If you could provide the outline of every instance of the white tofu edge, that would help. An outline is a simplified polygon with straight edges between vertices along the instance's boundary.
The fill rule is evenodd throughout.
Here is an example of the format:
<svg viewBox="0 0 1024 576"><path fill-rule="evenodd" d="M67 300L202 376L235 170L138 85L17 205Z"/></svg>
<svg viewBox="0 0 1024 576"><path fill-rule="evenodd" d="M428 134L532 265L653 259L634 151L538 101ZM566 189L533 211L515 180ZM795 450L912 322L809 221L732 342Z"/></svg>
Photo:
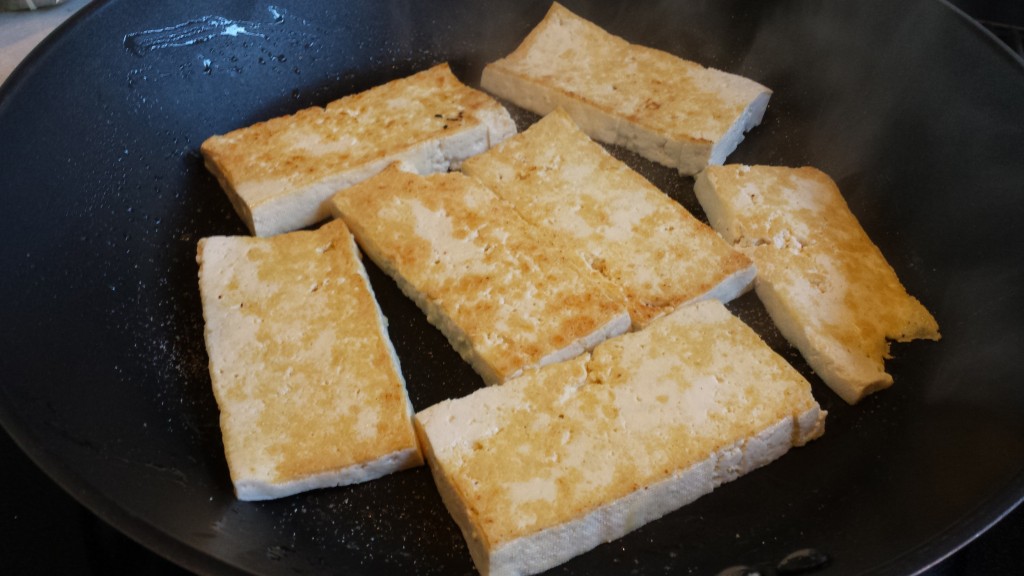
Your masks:
<svg viewBox="0 0 1024 576"><path fill-rule="evenodd" d="M673 141L664 136L597 108L552 88L492 66L486 66L482 74L481 83L482 88L523 108L543 116L560 107L564 108L585 133L594 139L609 144L620 145L664 166L677 169L681 175L694 175L710 164L722 164L727 156L732 153L743 139L745 133L762 121L772 92L765 90L749 103L740 116L718 142L698 141Z"/></svg>
<svg viewBox="0 0 1024 576"><path fill-rule="evenodd" d="M548 528L491 549L481 539L470 521L464 505L436 459L428 437L424 430L430 424L421 420L423 413L418 414L414 421L433 476L444 503L462 532L475 565L482 576L503 576L535 574L559 565L600 545L617 539L709 493L715 488L779 458L794 446L800 446L819 435L825 413L816 405L799 415L786 417L762 430L758 435L737 442L712 453L704 460L685 469L676 471L668 477L594 509L585 515L569 522Z"/></svg>
<svg viewBox="0 0 1024 576"><path fill-rule="evenodd" d="M516 133L515 125L505 108L496 111L480 112L479 125L453 132L449 135L417 144L369 163L351 168L286 195L278 194L287 183L281 179L248 184L238 189L231 186L212 162L207 162L207 167L217 178L237 212L254 236L270 236L307 227L328 219L332 215L328 200L339 191L366 180L382 171L393 162L401 164L404 170L423 175L457 169L466 158L481 153ZM252 205L247 205L241 196L267 199Z"/></svg>

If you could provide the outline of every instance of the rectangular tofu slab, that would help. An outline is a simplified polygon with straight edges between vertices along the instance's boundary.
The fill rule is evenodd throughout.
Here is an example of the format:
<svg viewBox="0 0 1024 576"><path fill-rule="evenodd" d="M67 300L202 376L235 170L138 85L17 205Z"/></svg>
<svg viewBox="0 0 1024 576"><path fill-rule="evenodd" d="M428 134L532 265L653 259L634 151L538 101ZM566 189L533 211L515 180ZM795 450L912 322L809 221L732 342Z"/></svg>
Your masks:
<svg viewBox="0 0 1024 576"><path fill-rule="evenodd" d="M621 145L649 159L691 176L710 164L722 164L751 128L761 123L772 91L754 81L688 61L663 51L629 43L554 3L545 17L510 55L485 66L480 84L486 90L517 105L542 115L563 106L588 135L599 141Z"/></svg>
<svg viewBox="0 0 1024 576"><path fill-rule="evenodd" d="M531 574L544 571L675 510L823 433L825 414L812 397L810 384L717 300L685 306L641 330L602 342L589 354L529 372L501 386L482 389L462 399L444 401L417 413L414 420L432 473L446 506L462 531L478 571L485 576Z"/></svg>
<svg viewBox="0 0 1024 576"><path fill-rule="evenodd" d="M427 319L444 333L452 345L488 384L500 383L519 374L524 370L576 356L605 339L628 330L631 324L624 300L615 287L589 268L575 253L539 234L504 201L476 180L459 172L421 176L401 171L394 165L375 177L338 194L332 199L335 210L349 226L366 254L426 313Z"/></svg>
<svg viewBox="0 0 1024 576"><path fill-rule="evenodd" d="M517 131L507 111L491 97L461 83L444 63L424 71L332 102L325 107L313 107L206 139L201 148L207 168L218 180L241 218L255 236L267 236L313 225L331 216L325 201L335 192L376 174L393 162L400 162L419 173L443 172L458 167L465 158L481 152Z"/></svg>
<svg viewBox="0 0 1024 576"><path fill-rule="evenodd" d="M885 372L884 359L889 357L889 340L940 339L938 324L926 308L903 287L896 274L849 209L837 186L827 175L814 168L730 165L708 168L697 177L695 191L713 227L728 241L748 255L759 270L755 290L783 335L795 346L825 383L851 405L869 394L890 386L894 378Z"/></svg>
<svg viewBox="0 0 1024 576"><path fill-rule="evenodd" d="M514 207L517 212L546 235L563 238L581 254L591 267L619 286L627 299L634 329L638 329L683 304L713 297L726 302L749 290L756 272L751 260L723 241L715 231L691 215L687 210L584 134L563 109L558 108L528 129L462 164L462 172L476 177Z"/></svg>
<svg viewBox="0 0 1024 576"><path fill-rule="evenodd" d="M412 424L412 410L396 355L386 332L386 320L378 307L352 237L342 221L332 221L318 230L287 233L270 239L220 236L201 239L198 246L199 279L213 392L219 408L225 455L238 499L257 500L277 498L312 489L367 481L423 462Z"/></svg>

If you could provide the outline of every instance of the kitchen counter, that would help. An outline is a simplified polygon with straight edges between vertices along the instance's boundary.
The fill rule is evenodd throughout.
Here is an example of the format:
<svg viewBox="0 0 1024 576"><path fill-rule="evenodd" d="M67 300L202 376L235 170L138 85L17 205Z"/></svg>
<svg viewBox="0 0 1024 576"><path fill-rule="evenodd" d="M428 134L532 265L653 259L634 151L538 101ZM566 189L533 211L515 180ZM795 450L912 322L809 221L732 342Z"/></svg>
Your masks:
<svg viewBox="0 0 1024 576"><path fill-rule="evenodd" d="M69 0L53 7L32 11L10 12L0 12L0 85L6 79L22 59L53 30L81 8L88 4L88 0Z"/></svg>

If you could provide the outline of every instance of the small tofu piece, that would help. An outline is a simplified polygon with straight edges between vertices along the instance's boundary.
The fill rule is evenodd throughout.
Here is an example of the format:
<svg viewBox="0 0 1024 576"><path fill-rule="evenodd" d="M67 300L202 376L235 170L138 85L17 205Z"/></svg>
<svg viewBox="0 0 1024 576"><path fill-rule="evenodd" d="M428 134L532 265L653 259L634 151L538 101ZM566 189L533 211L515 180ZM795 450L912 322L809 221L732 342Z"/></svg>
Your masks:
<svg viewBox="0 0 1024 576"><path fill-rule="evenodd" d="M722 164L742 140L745 133L762 121L772 90L750 79L703 66L660 50L633 44L572 13L557 2L514 52L484 67L481 83L482 88L523 108L545 116L557 107L564 107L585 132L598 141L624 146L651 160L692 176L708 165Z"/></svg>
<svg viewBox="0 0 1024 576"><path fill-rule="evenodd" d="M626 296L634 330L682 305L711 297L727 302L750 289L756 272L753 262L722 240L716 232L584 134L561 107L520 134L463 163L462 171L479 179L515 208L521 216L550 236L561 237L579 252L589 265L617 285Z"/></svg>
<svg viewBox="0 0 1024 576"><path fill-rule="evenodd" d="M885 372L884 359L889 357L890 340L940 339L938 322L916 298L908 294L891 266L857 221L832 179L815 168L728 165L708 168L697 177L695 191L713 227L729 242L749 256L760 270L754 288L781 333L794 345L824 382L850 405L872 393L890 386L894 378Z"/></svg>
<svg viewBox="0 0 1024 576"><path fill-rule="evenodd" d="M255 236L267 236L306 227L327 219L331 215L326 200L337 191L372 176L396 161L419 173L443 172L460 166L463 160L516 133L515 124L503 106L486 94L462 84L443 63L424 71L332 102L325 107L313 107L206 139L201 148L207 168L218 180L241 218Z"/></svg>
<svg viewBox="0 0 1024 576"><path fill-rule="evenodd" d="M401 171L393 165L376 177L334 195L332 202L337 213L348 224L363 250L425 312L428 320L442 331L461 356L478 372L486 384L501 383L527 369L574 357L607 338L627 331L631 325L624 298L616 287L588 267L576 253L541 235L482 183L459 172L421 176Z"/></svg>
<svg viewBox="0 0 1024 576"><path fill-rule="evenodd" d="M823 433L825 414L812 397L809 383L718 301L709 300L681 308L644 329L605 341L588 354L530 372L501 386L482 389L464 398L441 402L415 414L416 429L443 501L464 535L476 567L485 576L536 574L624 535L777 458Z"/></svg>
<svg viewBox="0 0 1024 576"><path fill-rule="evenodd" d="M198 245L199 279L212 388L219 408L225 454L237 497L243 501L279 498L312 489L364 482L423 462L412 424L412 411L397 357L386 332L386 320L378 307L352 237L342 221L334 221L315 231L298 231L267 239L244 236L218 236L201 239Z"/></svg>

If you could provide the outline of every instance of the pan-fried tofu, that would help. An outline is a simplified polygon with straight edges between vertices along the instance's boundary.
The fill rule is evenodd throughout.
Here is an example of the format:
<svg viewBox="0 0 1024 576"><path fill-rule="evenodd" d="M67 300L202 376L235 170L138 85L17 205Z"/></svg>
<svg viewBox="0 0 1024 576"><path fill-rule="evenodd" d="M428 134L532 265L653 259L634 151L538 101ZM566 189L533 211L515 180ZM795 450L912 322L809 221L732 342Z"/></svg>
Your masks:
<svg viewBox="0 0 1024 576"><path fill-rule="evenodd" d="M462 171L479 179L515 208L520 215L547 235L564 238L596 270L618 286L626 297L635 330L682 305L711 297L726 302L749 290L756 272L751 261L720 238L717 233L582 132L564 110L557 109L529 128L463 164Z"/></svg>
<svg viewBox="0 0 1024 576"><path fill-rule="evenodd" d="M198 245L199 279L213 392L219 408L225 455L238 499L247 500L278 498L307 490L367 481L423 462L412 424L412 411L397 357L386 332L386 322L375 300L352 237L342 221L334 221L315 231L298 231L265 239L243 236L203 238Z"/></svg>
<svg viewBox="0 0 1024 576"><path fill-rule="evenodd" d="M216 176L235 209L254 235L266 236L310 226L331 216L326 200L337 191L375 175L393 162L402 162L407 168L423 174L457 169L463 160L516 133L515 125L507 111L489 95L462 84L444 63L424 71L332 102L325 107L313 107L206 139L201 148L208 169Z"/></svg>
<svg viewBox="0 0 1024 576"><path fill-rule="evenodd" d="M608 340L588 354L530 372L503 385L482 389L464 398L441 402L415 414L416 428L444 503L461 529L478 570L486 576L531 574L546 570L665 515L753 469L766 464L823 433L825 415L811 395L810 384L717 300L688 305L638 331Z"/></svg>
<svg viewBox="0 0 1024 576"><path fill-rule="evenodd" d="M759 271L755 291L783 335L795 346L825 383L851 405L869 394L890 386L894 379L885 371L884 359L889 357L889 340L940 339L937 321L917 299L908 294L884 256L868 236L847 205L837 186L825 173L813 168L729 165L709 168L698 176L695 191L712 225L724 238L753 259Z"/></svg>
<svg viewBox="0 0 1024 576"><path fill-rule="evenodd" d="M576 356L605 339L628 330L630 321L624 298L616 287L588 267L578 255L538 232L487 187L460 172L422 176L404 172L393 166L371 179L336 194L332 201L337 212L348 224L364 252L412 298L488 385L502 382L528 369Z"/></svg>
<svg viewBox="0 0 1024 576"><path fill-rule="evenodd" d="M586 133L598 141L621 145L649 159L691 176L708 165L722 164L743 138L744 134L762 121L772 91L753 80L704 66L663 51L629 43L554 3L543 20L536 26L513 53L484 67L481 84L485 90L543 116L563 106Z"/></svg>

